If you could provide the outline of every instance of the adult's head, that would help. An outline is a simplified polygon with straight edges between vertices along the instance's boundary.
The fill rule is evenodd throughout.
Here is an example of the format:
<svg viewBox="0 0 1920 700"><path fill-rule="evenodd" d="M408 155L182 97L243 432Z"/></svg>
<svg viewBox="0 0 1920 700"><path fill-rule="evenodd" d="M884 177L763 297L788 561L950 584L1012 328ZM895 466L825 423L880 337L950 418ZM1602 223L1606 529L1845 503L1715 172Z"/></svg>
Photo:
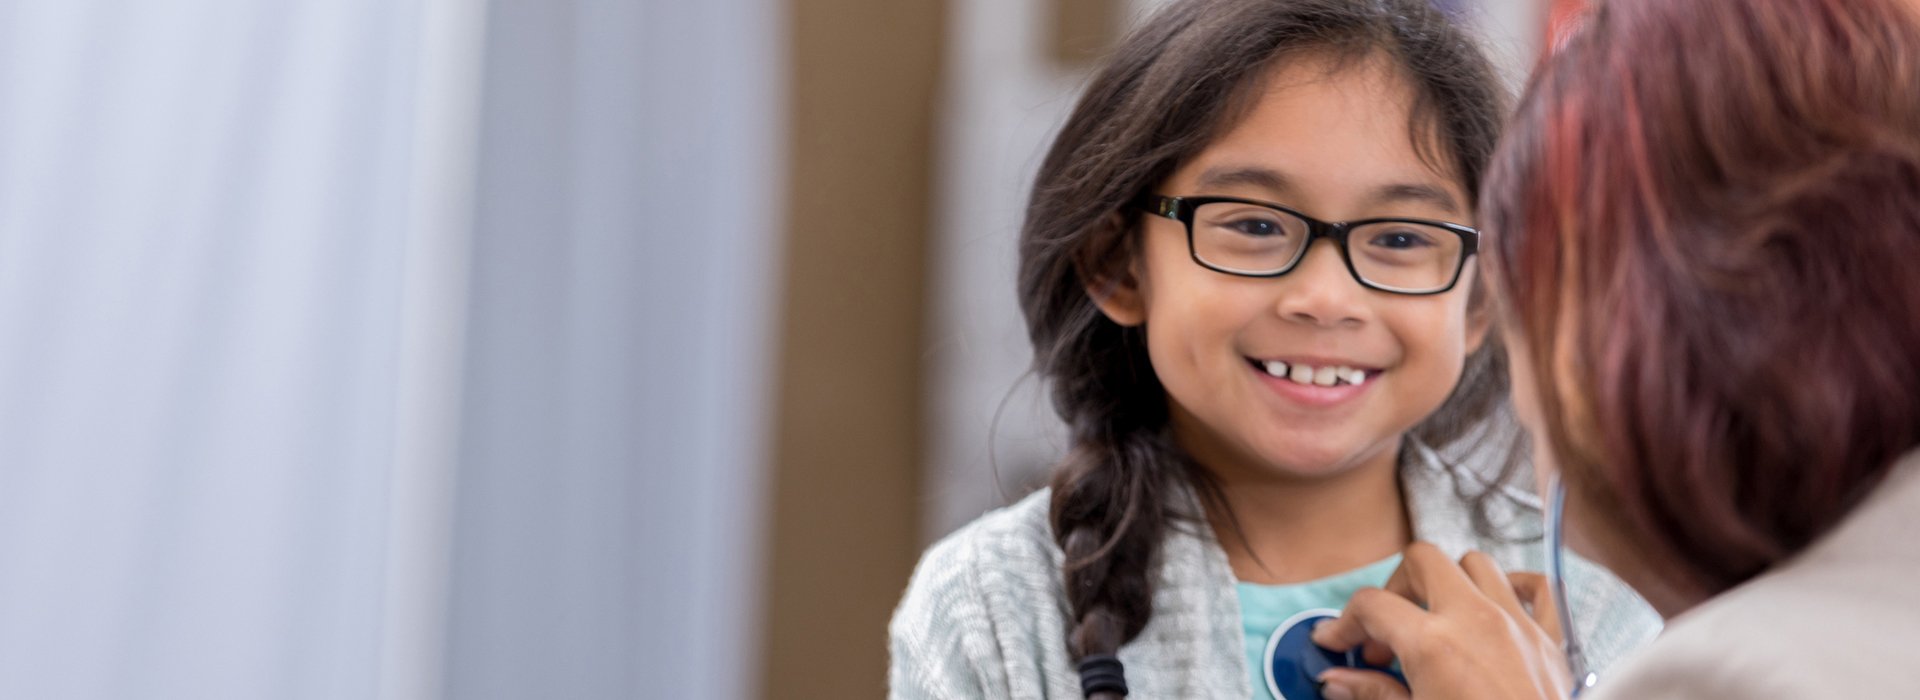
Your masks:
<svg viewBox="0 0 1920 700"><path fill-rule="evenodd" d="M1748 579L1797 552L1840 520L1920 438L1920 27L1913 7L1899 0L1612 0L1601 5L1538 72L1493 163L1481 206L1489 275L1505 295L1519 409L1539 439L1541 461L1557 465L1570 488L1575 522L1595 552L1669 614Z"/></svg>

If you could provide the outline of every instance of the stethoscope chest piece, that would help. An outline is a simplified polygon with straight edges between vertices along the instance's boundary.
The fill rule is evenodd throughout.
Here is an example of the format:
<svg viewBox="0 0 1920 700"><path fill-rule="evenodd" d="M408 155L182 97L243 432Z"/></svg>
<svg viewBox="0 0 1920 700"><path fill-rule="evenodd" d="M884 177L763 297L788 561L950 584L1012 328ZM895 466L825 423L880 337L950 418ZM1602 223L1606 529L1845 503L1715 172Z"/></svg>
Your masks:
<svg viewBox="0 0 1920 700"><path fill-rule="evenodd" d="M1309 636L1316 623L1338 617L1339 611L1328 609L1314 609L1296 614L1281 624L1270 636L1264 655L1264 672L1267 688L1276 700L1321 700L1317 676L1331 667L1357 668L1385 673L1405 683L1404 675L1388 667L1368 665L1360 656L1358 649L1344 653L1329 651L1314 644Z"/></svg>

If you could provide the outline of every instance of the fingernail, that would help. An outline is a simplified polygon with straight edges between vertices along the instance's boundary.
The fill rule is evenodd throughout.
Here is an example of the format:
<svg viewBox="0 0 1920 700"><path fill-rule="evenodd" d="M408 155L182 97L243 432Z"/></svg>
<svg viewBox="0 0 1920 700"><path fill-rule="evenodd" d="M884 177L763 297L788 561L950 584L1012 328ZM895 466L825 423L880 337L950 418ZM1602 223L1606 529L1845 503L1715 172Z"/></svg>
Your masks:
<svg viewBox="0 0 1920 700"><path fill-rule="evenodd" d="M1320 689L1321 697L1325 700L1354 700L1354 696L1351 690L1344 686L1325 682L1323 679Z"/></svg>
<svg viewBox="0 0 1920 700"><path fill-rule="evenodd" d="M1317 643L1321 643L1323 636L1323 628L1331 621L1323 620L1314 624L1310 631L1310 639Z"/></svg>

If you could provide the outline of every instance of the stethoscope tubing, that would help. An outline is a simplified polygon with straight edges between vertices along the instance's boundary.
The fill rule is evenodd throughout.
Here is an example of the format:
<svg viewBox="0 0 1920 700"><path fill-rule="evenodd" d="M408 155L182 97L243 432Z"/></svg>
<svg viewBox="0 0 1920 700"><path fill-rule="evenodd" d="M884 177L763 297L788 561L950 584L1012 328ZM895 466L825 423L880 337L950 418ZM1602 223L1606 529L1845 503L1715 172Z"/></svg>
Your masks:
<svg viewBox="0 0 1920 700"><path fill-rule="evenodd" d="M1564 539L1565 486L1557 476L1549 481L1549 499L1546 515L1546 574L1563 637L1562 649L1575 682L1570 697L1578 698L1584 690L1593 686L1597 680L1596 675L1590 672L1573 621L1565 582Z"/></svg>

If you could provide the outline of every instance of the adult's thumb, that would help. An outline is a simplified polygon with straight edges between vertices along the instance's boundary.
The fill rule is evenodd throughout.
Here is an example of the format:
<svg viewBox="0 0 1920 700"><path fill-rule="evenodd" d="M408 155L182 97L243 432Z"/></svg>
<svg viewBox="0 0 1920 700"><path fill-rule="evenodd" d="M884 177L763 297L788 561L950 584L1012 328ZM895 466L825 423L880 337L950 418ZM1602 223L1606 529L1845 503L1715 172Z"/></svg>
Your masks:
<svg viewBox="0 0 1920 700"><path fill-rule="evenodd" d="M1398 681L1386 674L1374 671L1340 668L1325 671L1320 678L1323 684L1321 695L1326 700L1411 700L1410 691Z"/></svg>

